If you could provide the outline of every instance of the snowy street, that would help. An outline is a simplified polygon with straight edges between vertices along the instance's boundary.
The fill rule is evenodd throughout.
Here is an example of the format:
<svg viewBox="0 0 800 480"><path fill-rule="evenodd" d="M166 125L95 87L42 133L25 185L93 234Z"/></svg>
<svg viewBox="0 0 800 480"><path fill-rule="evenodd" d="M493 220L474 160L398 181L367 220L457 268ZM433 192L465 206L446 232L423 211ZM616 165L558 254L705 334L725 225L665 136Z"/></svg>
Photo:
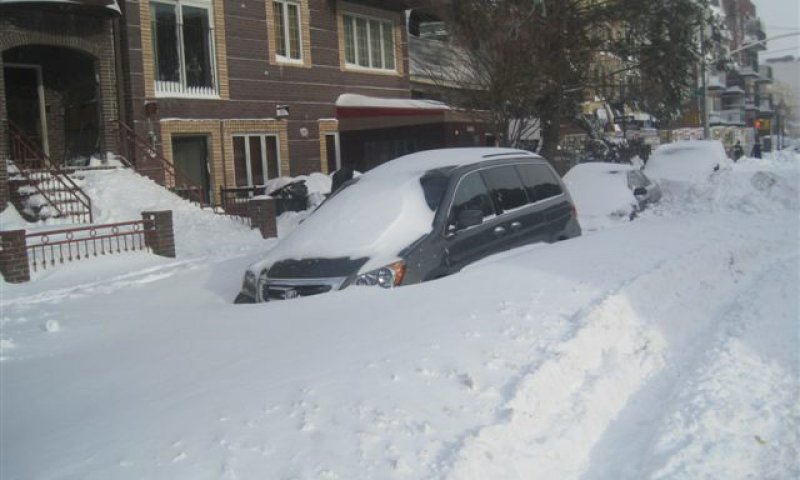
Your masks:
<svg viewBox="0 0 800 480"><path fill-rule="evenodd" d="M437 281L389 290L362 287L301 299L253 305L233 305L245 268L275 244L235 221L198 210L127 171L87 173L87 191L108 209L99 216L105 222L135 218L142 209L174 209L178 259L167 259L140 252L69 264L37 273L29 284L2 284L0 476L4 480L29 479L588 479L798 478L800 402L800 157L783 154L767 160L746 159L695 185L663 183L664 199L633 221L623 221L568 241L524 247L481 261L458 274ZM297 220L286 215L279 227L289 229ZM136 198L155 198L151 204L136 204Z"/></svg>

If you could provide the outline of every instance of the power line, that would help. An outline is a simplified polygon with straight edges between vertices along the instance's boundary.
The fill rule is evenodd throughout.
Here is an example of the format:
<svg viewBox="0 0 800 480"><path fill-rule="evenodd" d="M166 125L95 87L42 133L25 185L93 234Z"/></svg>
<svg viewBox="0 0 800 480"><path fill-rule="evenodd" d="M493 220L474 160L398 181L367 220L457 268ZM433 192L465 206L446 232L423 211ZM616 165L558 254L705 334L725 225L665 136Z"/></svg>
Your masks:
<svg viewBox="0 0 800 480"><path fill-rule="evenodd" d="M800 31L800 27L796 26L783 26L769 25L765 25L763 26L769 29L784 30L796 31Z"/></svg>
<svg viewBox="0 0 800 480"><path fill-rule="evenodd" d="M783 49L773 50L767 50L763 52L764 55L778 53L789 51L796 51L794 50L800 51L800 46L793 46L795 47L781 48Z"/></svg>

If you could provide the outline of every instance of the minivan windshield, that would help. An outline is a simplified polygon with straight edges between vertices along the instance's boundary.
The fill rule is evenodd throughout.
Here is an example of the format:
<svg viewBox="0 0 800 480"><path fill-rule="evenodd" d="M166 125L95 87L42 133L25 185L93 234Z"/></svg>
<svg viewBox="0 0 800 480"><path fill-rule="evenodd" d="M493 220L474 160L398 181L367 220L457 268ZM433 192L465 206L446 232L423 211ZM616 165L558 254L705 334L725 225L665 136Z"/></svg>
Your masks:
<svg viewBox="0 0 800 480"><path fill-rule="evenodd" d="M332 195L268 253L265 264L285 259L334 258L371 258L365 269L373 262L392 261L402 249L431 231L436 206L440 203L446 186L442 176L428 178L422 183L420 173L389 172L385 174L376 169L362 175Z"/></svg>

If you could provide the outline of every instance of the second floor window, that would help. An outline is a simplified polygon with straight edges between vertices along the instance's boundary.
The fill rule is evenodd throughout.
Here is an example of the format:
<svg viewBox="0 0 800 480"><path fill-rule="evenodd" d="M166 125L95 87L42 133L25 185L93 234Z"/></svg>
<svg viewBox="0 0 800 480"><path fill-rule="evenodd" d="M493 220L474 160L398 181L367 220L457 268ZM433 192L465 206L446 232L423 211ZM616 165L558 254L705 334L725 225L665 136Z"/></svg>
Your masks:
<svg viewBox="0 0 800 480"><path fill-rule="evenodd" d="M275 33L276 43L276 54L279 60L290 61L302 61L302 44L300 10L300 4L289 1L274 1L273 4Z"/></svg>
<svg viewBox="0 0 800 480"><path fill-rule="evenodd" d="M152 34L156 92L162 94L216 95L214 66L213 17L210 5L204 7L202 2L194 2L190 5L177 1L151 1L151 30Z"/></svg>
<svg viewBox="0 0 800 480"><path fill-rule="evenodd" d="M361 68L392 71L396 70L395 57L394 27L392 22L377 20L358 16L344 15L343 20L345 43L345 61L348 66Z"/></svg>

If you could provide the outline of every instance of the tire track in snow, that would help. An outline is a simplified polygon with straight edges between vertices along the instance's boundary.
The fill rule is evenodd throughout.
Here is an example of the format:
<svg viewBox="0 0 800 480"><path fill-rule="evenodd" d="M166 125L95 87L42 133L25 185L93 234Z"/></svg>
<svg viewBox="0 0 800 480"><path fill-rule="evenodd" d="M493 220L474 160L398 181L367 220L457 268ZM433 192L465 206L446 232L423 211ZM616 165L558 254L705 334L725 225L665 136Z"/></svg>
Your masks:
<svg viewBox="0 0 800 480"><path fill-rule="evenodd" d="M796 254L770 265L751 281L740 289L740 294L719 312L720 326L690 375L674 389L667 404L658 412L661 426L655 433L659 435L644 455L640 455L646 463L642 471L628 477L616 475L612 478L755 478L772 479L800 477L797 425L800 420L797 383L797 340L779 342L773 332L788 331L790 327L780 323L797 323L798 305L787 300L796 296L798 258ZM763 331L767 338L753 343L754 331Z"/></svg>
<svg viewBox="0 0 800 480"><path fill-rule="evenodd" d="M602 437L609 424L647 380L664 368L666 348L677 339L666 339L658 329L658 322L667 322L686 340L713 326L709 313L736 288L740 275L731 268L731 259L737 257L753 260L769 253L771 249L757 243L726 252L718 245L710 245L666 261L653 270L634 278L578 314L577 327L571 336L555 347L543 363L522 377L509 400L498 412L498 423L480 429L439 465L449 478L457 479L508 478L577 478L588 466L592 448ZM665 295L664 285L671 294Z"/></svg>

